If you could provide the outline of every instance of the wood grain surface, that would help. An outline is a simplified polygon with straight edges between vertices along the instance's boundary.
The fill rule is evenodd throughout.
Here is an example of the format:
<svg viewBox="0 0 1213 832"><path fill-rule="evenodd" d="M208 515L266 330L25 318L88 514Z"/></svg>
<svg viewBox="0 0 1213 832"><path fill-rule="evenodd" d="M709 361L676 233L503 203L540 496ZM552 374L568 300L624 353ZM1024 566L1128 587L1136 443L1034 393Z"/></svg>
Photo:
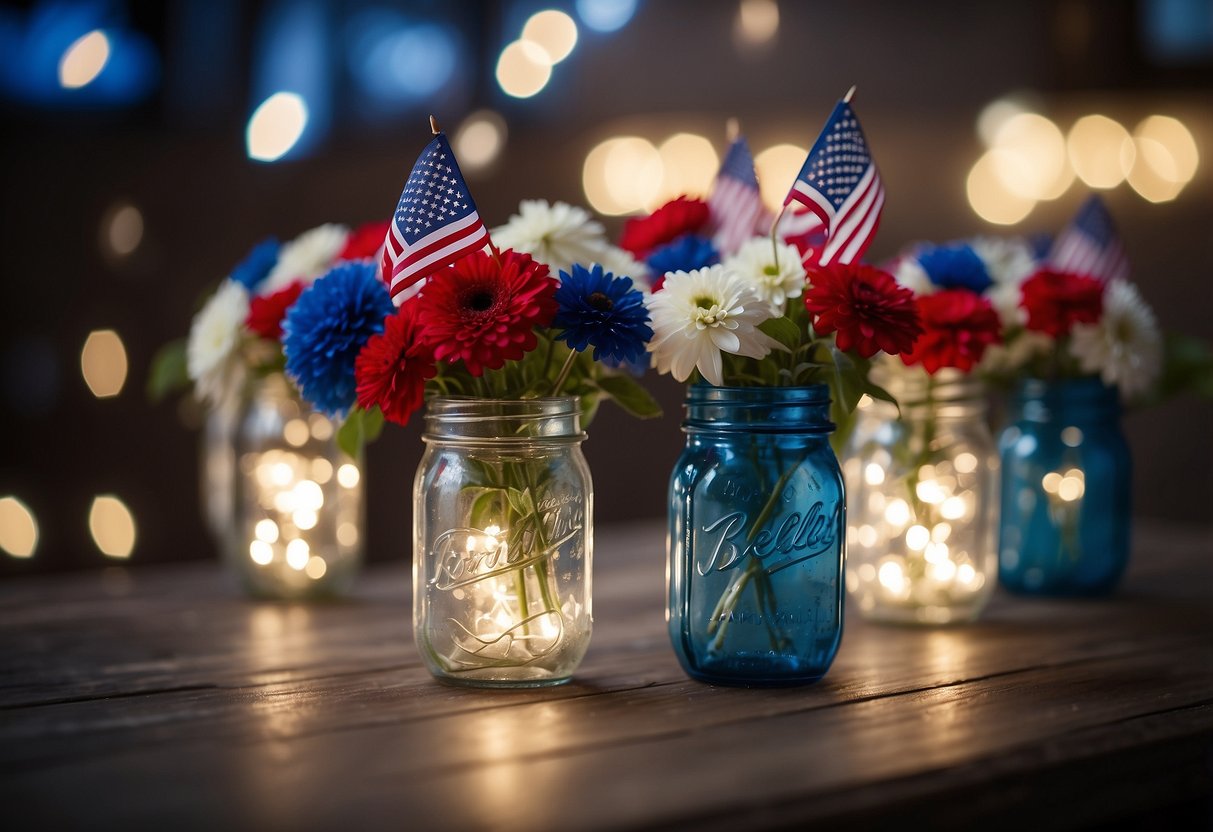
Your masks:
<svg viewBox="0 0 1213 832"><path fill-rule="evenodd" d="M1117 596L1094 602L997 597L980 623L925 630L870 625L849 614L842 648L827 678L810 688L764 690L714 688L685 678L669 646L664 625L664 531L658 523L600 526L596 536L593 645L574 682L561 688L510 692L460 689L437 684L424 669L411 641L409 576L405 564L368 570L349 601L311 606L249 602L227 586L215 564L109 569L103 572L8 581L0 591L0 807L23 828L503 829L798 828L834 820L856 828L1082 827L1204 800L1213 788L1213 550L1208 534L1152 525L1138 532L1131 571Z"/></svg>

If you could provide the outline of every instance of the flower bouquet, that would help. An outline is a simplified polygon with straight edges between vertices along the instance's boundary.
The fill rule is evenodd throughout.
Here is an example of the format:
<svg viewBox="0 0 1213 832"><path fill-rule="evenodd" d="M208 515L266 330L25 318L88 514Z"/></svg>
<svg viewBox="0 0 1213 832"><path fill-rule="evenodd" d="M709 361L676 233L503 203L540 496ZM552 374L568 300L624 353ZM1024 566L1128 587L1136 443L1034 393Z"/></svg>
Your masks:
<svg viewBox="0 0 1213 832"><path fill-rule="evenodd" d="M439 680L468 685L509 687L557 684L568 680L585 652L591 627L592 490L581 448L582 427L601 400L610 399L642 418L660 413L654 400L621 365L638 363L652 333L642 293L627 276L616 276L601 261L623 262L585 212L571 206L528 201L499 235L518 248L499 251L481 223L444 134L436 133L413 169L395 214L379 263L340 265L304 291L284 322L286 369L307 400L368 436L385 420L402 425L426 403L425 451L414 484L414 635L426 665ZM523 248L560 265L559 278Z"/></svg>

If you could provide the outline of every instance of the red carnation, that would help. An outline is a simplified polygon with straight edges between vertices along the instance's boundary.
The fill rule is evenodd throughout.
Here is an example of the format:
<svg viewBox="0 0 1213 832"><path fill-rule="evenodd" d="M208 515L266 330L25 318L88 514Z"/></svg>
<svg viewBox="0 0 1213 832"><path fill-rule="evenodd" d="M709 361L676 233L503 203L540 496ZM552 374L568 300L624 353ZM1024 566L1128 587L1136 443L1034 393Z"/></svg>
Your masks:
<svg viewBox="0 0 1213 832"><path fill-rule="evenodd" d="M699 232L709 221L709 208L705 201L681 196L660 207L649 216L629 219L626 223L621 237L620 246L642 261L656 248L686 234Z"/></svg>
<svg viewBox="0 0 1213 832"><path fill-rule="evenodd" d="M485 369L500 369L507 360L517 360L537 345L535 326L548 326L558 310L554 295L559 283L549 276L549 268L526 255L508 250L502 253L500 266L486 253L476 252L431 276L417 301L419 319L423 321L421 339L433 349L436 359L452 362L463 360L470 374L479 377Z"/></svg>
<svg viewBox="0 0 1213 832"><path fill-rule="evenodd" d="M251 299L245 323L246 328L263 338L279 341L283 333L282 322L289 310L298 299L305 287L303 281L294 281L284 288L267 296L256 296Z"/></svg>
<svg viewBox="0 0 1213 832"><path fill-rule="evenodd" d="M954 289L918 297L917 310L924 331L914 343L912 349L901 353L901 358L906 365L921 364L927 372L933 374L943 367L951 367L967 372L981 359L987 347L999 341L1000 333L1000 322L997 314L988 300L968 290Z"/></svg>
<svg viewBox="0 0 1213 832"><path fill-rule="evenodd" d="M378 254L380 247L384 244L390 225L390 221L365 223L351 232L342 251L337 257L337 261L342 261L373 258Z"/></svg>
<svg viewBox="0 0 1213 832"><path fill-rule="evenodd" d="M1020 306L1028 312L1027 329L1046 333L1056 338L1067 335L1074 323L1097 323L1102 313L1102 296L1104 284L1096 278L1078 274L1042 269L1022 283Z"/></svg>
<svg viewBox="0 0 1213 832"><path fill-rule="evenodd" d="M844 351L854 351L866 359L881 350L894 355L909 350L921 330L914 304L913 293L896 282L892 275L867 265L857 264L833 264L815 269L811 272L811 283L805 291L805 306L813 316L816 332L823 335L836 332L837 347Z"/></svg>
<svg viewBox="0 0 1213 832"><path fill-rule="evenodd" d="M436 375L436 366L431 351L420 342L416 304L406 304L397 313L386 318L383 332L370 337L357 356L355 363L357 402L364 410L377 406L387 420L402 425L406 424L411 415L422 406L425 381Z"/></svg>

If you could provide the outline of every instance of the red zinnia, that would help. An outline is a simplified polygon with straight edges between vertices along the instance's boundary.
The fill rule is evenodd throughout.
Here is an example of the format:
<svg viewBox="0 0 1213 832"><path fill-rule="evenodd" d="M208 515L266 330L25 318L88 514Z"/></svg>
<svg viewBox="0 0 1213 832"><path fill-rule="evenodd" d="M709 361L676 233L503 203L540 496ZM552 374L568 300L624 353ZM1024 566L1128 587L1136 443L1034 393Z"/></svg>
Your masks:
<svg viewBox="0 0 1213 832"><path fill-rule="evenodd" d="M901 358L906 365L921 364L927 372L933 374L943 367L951 367L967 372L981 359L987 347L999 340L1000 324L998 316L988 300L968 290L954 289L918 297L917 310L924 331L914 343L912 350L902 351Z"/></svg>
<svg viewBox="0 0 1213 832"><path fill-rule="evenodd" d="M471 375L479 377L485 369L500 369L507 360L517 360L537 345L535 326L548 326L558 310L554 295L559 283L549 276L549 268L526 255L508 250L501 253L500 267L487 253L475 252L430 277L417 301L419 319L423 321L421 337L434 351L435 358L453 363L462 359Z"/></svg>
<svg viewBox="0 0 1213 832"><path fill-rule="evenodd" d="M338 261L365 259L374 257L384 243L390 226L390 221L365 223L351 232L342 251L337 257Z"/></svg>
<svg viewBox="0 0 1213 832"><path fill-rule="evenodd" d="M1027 329L1046 333L1056 338L1068 334L1074 323L1097 323L1102 313L1102 296L1104 284L1096 278L1084 275L1042 269L1022 283L1020 306L1028 312Z"/></svg>
<svg viewBox="0 0 1213 832"><path fill-rule="evenodd" d="M267 296L253 297L250 301L249 310L245 322L246 328L263 338L279 341L283 333L282 322L289 310L298 299L305 287L303 281L294 281L286 287Z"/></svg>
<svg viewBox="0 0 1213 832"><path fill-rule="evenodd" d="M387 420L402 425L406 424L410 416L422 405L425 381L436 375L436 365L431 352L420 341L416 304L405 304L397 313L385 319L383 333L371 336L361 350L355 361L355 373L358 405L366 410L377 405Z"/></svg>
<svg viewBox="0 0 1213 832"><path fill-rule="evenodd" d="M662 206L647 217L632 218L626 222L619 246L639 259L643 259L656 248L686 234L699 232L709 221L709 208L705 201L681 196Z"/></svg>
<svg viewBox="0 0 1213 832"><path fill-rule="evenodd" d="M813 270L810 275L811 283L805 290L805 306L814 317L814 327L819 334L837 333L836 344L840 350L857 352L861 357L869 358L881 350L894 355L909 350L921 330L914 304L913 293L896 282L892 275L867 265L857 264L833 264Z"/></svg>

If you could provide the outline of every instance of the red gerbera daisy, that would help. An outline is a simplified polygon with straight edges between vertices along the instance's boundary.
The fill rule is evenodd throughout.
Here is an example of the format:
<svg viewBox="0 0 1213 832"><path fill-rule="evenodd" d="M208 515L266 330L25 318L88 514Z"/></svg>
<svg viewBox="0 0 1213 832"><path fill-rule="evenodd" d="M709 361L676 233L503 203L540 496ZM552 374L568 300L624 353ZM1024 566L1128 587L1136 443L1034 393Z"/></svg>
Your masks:
<svg viewBox="0 0 1213 832"><path fill-rule="evenodd" d="M818 334L837 333L836 342L839 350L856 352L867 359L882 350L893 355L909 350L921 330L914 304L913 293L896 282L892 275L867 265L857 264L833 264L812 270L810 283L805 292L806 309L814 316L814 326Z"/></svg>
<svg viewBox="0 0 1213 832"><path fill-rule="evenodd" d="M357 400L360 407L367 409L377 406L387 420L402 425L406 424L411 415L422 406L425 381L436 375L436 365L431 351L420 342L416 304L406 304L395 314L385 319L383 332L370 337L357 356L355 363Z"/></svg>
<svg viewBox="0 0 1213 832"><path fill-rule="evenodd" d="M1104 284L1096 278L1084 275L1042 269L1022 283L1020 306L1028 312L1027 329L1046 333L1054 337L1066 336L1075 323L1097 323L1102 313L1102 297Z"/></svg>
<svg viewBox="0 0 1213 832"><path fill-rule="evenodd" d="M500 266L486 253L476 252L431 276L416 303L422 326L421 339L433 349L435 358L453 363L461 359L472 376L481 376L485 368L500 369L507 360L518 360L537 345L535 326L548 326L558 310L554 295L559 283L550 277L548 267L535 261L528 255L509 250L502 252Z"/></svg>
<svg viewBox="0 0 1213 832"><path fill-rule="evenodd" d="M305 287L303 281L295 281L284 288L267 296L254 297L250 300L249 309L245 322L246 328L263 338L280 341L283 332L281 323L289 310L298 299Z"/></svg>
<svg viewBox="0 0 1213 832"><path fill-rule="evenodd" d="M707 224L710 215L707 203L702 200L681 196L662 206L647 217L632 218L626 222L619 245L638 259L643 259L656 248L686 234L698 232Z"/></svg>
<svg viewBox="0 0 1213 832"><path fill-rule="evenodd" d="M380 247L384 244L390 225L390 221L365 223L351 232L342 251L337 257L338 261L372 258L379 252Z"/></svg>
<svg viewBox="0 0 1213 832"><path fill-rule="evenodd" d="M999 340L1000 324L998 316L988 300L968 290L954 289L918 297L917 310L924 331L914 343L912 349L901 353L901 358L906 365L921 364L928 373L935 374L940 368L951 367L967 372L981 359L987 347Z"/></svg>

